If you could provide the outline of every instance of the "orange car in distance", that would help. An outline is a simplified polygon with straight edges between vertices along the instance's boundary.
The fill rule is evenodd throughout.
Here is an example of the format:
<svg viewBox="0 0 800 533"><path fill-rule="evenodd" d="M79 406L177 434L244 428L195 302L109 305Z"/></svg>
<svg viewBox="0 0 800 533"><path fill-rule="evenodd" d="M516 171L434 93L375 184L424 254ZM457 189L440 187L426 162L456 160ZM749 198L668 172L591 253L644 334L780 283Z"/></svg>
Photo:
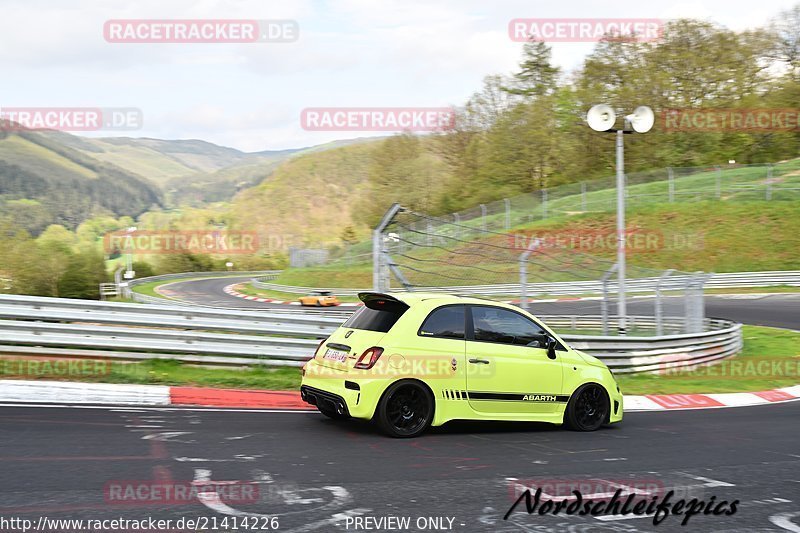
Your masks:
<svg viewBox="0 0 800 533"><path fill-rule="evenodd" d="M313 291L307 295L299 298L300 304L304 306L336 306L340 304L338 298L329 291Z"/></svg>

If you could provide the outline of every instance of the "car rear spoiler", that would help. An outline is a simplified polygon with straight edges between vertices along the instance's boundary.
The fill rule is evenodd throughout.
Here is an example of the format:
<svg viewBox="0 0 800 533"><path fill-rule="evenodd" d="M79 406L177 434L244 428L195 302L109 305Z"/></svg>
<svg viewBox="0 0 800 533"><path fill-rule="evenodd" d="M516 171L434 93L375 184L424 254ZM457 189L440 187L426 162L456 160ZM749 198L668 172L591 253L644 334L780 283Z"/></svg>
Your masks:
<svg viewBox="0 0 800 533"><path fill-rule="evenodd" d="M358 293L358 297L364 304L368 308L377 310L398 311L404 311L409 308L409 305L402 301L391 295L373 292L364 292Z"/></svg>

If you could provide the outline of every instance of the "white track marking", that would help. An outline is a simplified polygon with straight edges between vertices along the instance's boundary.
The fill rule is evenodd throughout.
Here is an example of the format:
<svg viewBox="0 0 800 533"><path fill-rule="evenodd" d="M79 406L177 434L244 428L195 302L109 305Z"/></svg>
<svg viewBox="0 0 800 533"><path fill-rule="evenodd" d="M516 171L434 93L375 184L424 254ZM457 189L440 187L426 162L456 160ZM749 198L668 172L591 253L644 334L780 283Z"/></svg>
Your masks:
<svg viewBox="0 0 800 533"><path fill-rule="evenodd" d="M235 516L264 517L268 518L282 516L304 511L281 513L265 514L242 511L231 507L222 501L215 490L197 492L198 500L208 508L220 514ZM316 511L332 510L348 504L352 499L349 493L343 486L325 486L320 489L329 491L333 497L331 501L319 507ZM234 481L226 482L215 482L211 480L212 470L195 468L193 485L200 487L225 483L238 483ZM315 503L323 500L319 498L309 499L302 501L295 499L287 499L290 494L294 495L293 491L287 491L282 494L288 503ZM293 531L309 531L330 524L330 518L313 524L314 528L308 529L301 528ZM355 509L343 513L356 512L361 515L371 509ZM319 490L317 489L305 489L309 490ZM337 518L337 521L343 518Z"/></svg>
<svg viewBox="0 0 800 533"><path fill-rule="evenodd" d="M182 457L175 457L174 460L181 462L242 462L253 461L259 458L263 457L263 455L246 456L241 454L237 454L233 459L210 459L204 458Z"/></svg>
<svg viewBox="0 0 800 533"><path fill-rule="evenodd" d="M697 481L702 481L704 484L700 486L709 488L716 487L735 487L736 485L731 483L715 480L708 478L694 475L683 472L677 472L677 474L682 475L688 477Z"/></svg>
<svg viewBox="0 0 800 533"><path fill-rule="evenodd" d="M793 518L800 517L800 512L795 512L791 513L786 513L770 516L768 520L780 528L796 533L800 533L800 526L792 520Z"/></svg>
<svg viewBox="0 0 800 533"><path fill-rule="evenodd" d="M240 511L240 510L233 508L222 502L217 492L211 491L198 492L197 497L201 503L210 509L220 514L232 516L244 516L253 517L270 518L270 515ZM195 474L193 484L201 487L213 483L211 480L211 471L206 469L195 469Z"/></svg>
<svg viewBox="0 0 800 533"><path fill-rule="evenodd" d="M142 436L142 440L165 441L171 441L175 437L191 434L194 432L180 431L171 431L169 432L152 433L147 435Z"/></svg>

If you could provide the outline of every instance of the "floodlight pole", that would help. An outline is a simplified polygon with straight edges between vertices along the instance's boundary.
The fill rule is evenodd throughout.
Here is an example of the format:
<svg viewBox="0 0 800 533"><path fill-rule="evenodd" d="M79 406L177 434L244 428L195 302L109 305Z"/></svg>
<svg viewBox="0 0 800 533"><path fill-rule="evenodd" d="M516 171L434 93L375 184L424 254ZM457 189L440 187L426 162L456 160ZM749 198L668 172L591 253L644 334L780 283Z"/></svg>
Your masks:
<svg viewBox="0 0 800 533"><path fill-rule="evenodd" d="M625 216L625 199L624 190L625 186L624 163L624 128L616 131L616 177L617 199L617 263L618 285L618 335L625 335L627 327L626 292L625 286L626 268Z"/></svg>

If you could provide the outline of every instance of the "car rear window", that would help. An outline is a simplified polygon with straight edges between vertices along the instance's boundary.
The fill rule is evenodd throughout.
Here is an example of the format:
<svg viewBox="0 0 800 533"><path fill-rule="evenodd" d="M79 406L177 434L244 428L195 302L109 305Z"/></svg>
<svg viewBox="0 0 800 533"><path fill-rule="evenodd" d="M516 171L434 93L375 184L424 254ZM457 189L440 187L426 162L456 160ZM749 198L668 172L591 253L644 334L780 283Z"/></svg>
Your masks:
<svg viewBox="0 0 800 533"><path fill-rule="evenodd" d="M354 314L344 323L343 327L353 329L374 331L385 333L389 331L408 308L408 306L402 305L388 305L380 309L375 309L368 307L363 307Z"/></svg>

